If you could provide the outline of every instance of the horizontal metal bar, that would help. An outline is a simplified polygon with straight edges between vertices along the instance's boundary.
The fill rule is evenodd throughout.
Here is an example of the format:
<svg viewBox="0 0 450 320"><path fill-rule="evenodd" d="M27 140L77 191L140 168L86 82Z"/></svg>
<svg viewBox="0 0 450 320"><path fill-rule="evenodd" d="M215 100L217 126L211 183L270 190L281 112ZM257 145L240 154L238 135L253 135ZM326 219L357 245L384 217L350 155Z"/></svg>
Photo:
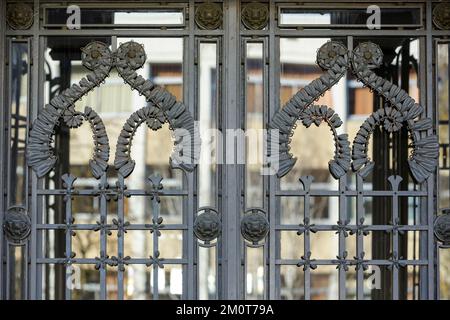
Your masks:
<svg viewBox="0 0 450 320"><path fill-rule="evenodd" d="M38 258L37 261L38 264L62 264L66 263L67 259L65 258ZM94 258L73 258L72 265L81 264L87 265L90 264L96 264L100 261ZM168 259L160 258L162 264L187 264L189 260L185 259ZM150 259L135 259L131 258L126 261L126 265L143 264L147 264L153 261ZM109 268L115 268L110 266Z"/></svg>
<svg viewBox="0 0 450 320"><path fill-rule="evenodd" d="M400 225L396 227L401 231L427 231L429 227L428 225ZM371 231L388 231L393 229L393 225L364 225L364 230ZM299 227L299 225L290 225L285 224L281 225L276 225L275 228L278 231L295 231L302 230L302 227ZM314 224L314 228L318 231L338 231L334 227L337 225L326 225ZM349 230L347 231L353 230L357 230L359 226L350 224L345 227Z"/></svg>
<svg viewBox="0 0 450 320"><path fill-rule="evenodd" d="M86 36L90 37L101 36L103 37L108 36L112 36L132 38L143 37L186 37L193 33L196 36L214 36L216 37L224 35L222 30L198 30L192 31L184 29L169 29L165 28L163 29L135 29L131 30L99 29L74 29L69 31L62 29L41 29L39 32L39 36L62 36L66 37L77 36ZM33 36L33 33L29 30L8 30L5 36Z"/></svg>
<svg viewBox="0 0 450 320"><path fill-rule="evenodd" d="M307 194L310 196L322 196L337 197L341 195L355 197L359 195L366 196L391 196L396 195L400 197L426 197L428 192L419 190L415 191L392 191L388 190L384 191L373 190L359 191L349 190L345 191L331 190L311 190L307 191L299 190L277 190L275 194L277 196L284 196L288 197L293 196L304 196Z"/></svg>
<svg viewBox="0 0 450 320"><path fill-rule="evenodd" d="M392 261L388 260L364 260L364 265L371 265L388 266L392 265ZM398 260L398 262L407 265L424 266L428 264L428 260ZM296 259L276 259L275 262L278 265L297 265L303 260L299 259L295 260ZM327 259L319 259L310 261L315 265L334 265L336 266L340 264L335 261L337 260ZM349 262L348 265L350 267L355 266L349 263L357 261L355 260L348 259L347 262Z"/></svg>
<svg viewBox="0 0 450 320"><path fill-rule="evenodd" d="M64 224L39 224L35 226L39 230L63 230L68 227ZM173 230L186 230L188 229L187 225L181 224L164 224L158 227L161 231L168 230L168 231ZM74 230L93 230L100 226L96 224L71 224L70 228ZM140 224L131 224L125 227L125 231L132 230L153 230L152 225ZM105 225L106 229L113 231L118 230L117 226L110 224Z"/></svg>
<svg viewBox="0 0 450 320"><path fill-rule="evenodd" d="M73 189L71 193L72 196L98 196L101 194L106 194L110 196L116 196L122 193L121 192L111 189L102 190L98 189ZM67 195L67 190L63 189L41 189L37 191L37 195L48 195L63 196ZM160 196L187 196L189 191L183 190L160 190L156 193ZM143 190L136 190L132 189L125 191L126 196L150 196L156 192Z"/></svg>

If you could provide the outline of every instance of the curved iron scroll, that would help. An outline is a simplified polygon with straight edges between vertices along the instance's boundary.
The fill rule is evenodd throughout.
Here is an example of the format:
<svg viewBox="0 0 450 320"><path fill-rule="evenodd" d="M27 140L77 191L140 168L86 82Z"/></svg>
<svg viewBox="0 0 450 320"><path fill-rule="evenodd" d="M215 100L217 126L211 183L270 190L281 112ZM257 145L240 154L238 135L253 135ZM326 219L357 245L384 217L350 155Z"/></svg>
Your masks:
<svg viewBox="0 0 450 320"><path fill-rule="evenodd" d="M176 163L170 162L188 171L194 170L194 165L199 153L199 148L195 143L200 144L199 131L195 128L193 118L183 103L177 102L175 97L163 88L137 74L135 70L142 67L146 59L145 51L142 45L132 41L121 44L116 52L111 52L106 44L95 41L82 48L82 61L84 66L92 71L77 84L73 85L51 100L39 114L32 127L27 148L27 162L36 173L38 177L42 177L54 167L57 160L51 145L55 127L61 118L71 128L76 128L80 126L84 118L88 120L94 133L94 156L89 162L93 175L98 179L107 170L109 157L109 143L105 128L98 114L88 106L83 113L75 111L74 104L83 96L104 82L113 67L117 69L119 74L132 88L145 96L149 105L132 114L125 124L117 143L116 157L114 163L117 170L126 178L131 173L134 167L134 162L130 157L131 140L138 125L145 120L152 130L158 130L167 120L172 130L180 129L174 142L174 151L185 150L193 150L189 155Z"/></svg>
<svg viewBox="0 0 450 320"><path fill-rule="evenodd" d="M270 128L279 130L278 150L274 150L269 139L269 158L274 159L278 154L278 178L286 175L293 167L297 159L289 153L291 137L297 120L302 118L305 113L315 113L316 107L310 107L323 93L337 83L347 70L351 68L356 77L366 86L385 98L387 103L385 107L371 114L364 122L360 128L353 142L352 153L352 169L364 178L373 169L374 163L368 157L368 141L370 136L375 128L382 125L387 132L397 132L405 123L411 135L413 149L408 161L411 174L415 181L419 183L425 181L437 166L439 147L436 135L428 135L428 130L432 128L432 120L428 118L416 119L424 113L424 108L413 99L403 90L394 84L378 76L371 69L381 66L383 54L378 45L370 42L360 43L351 53L339 42L329 41L318 50L317 64L327 72L295 94L292 98L283 108L276 112L270 124ZM349 170L348 161L330 162L330 171L336 180ZM343 156L343 160L348 160L348 156L342 151L335 151Z"/></svg>

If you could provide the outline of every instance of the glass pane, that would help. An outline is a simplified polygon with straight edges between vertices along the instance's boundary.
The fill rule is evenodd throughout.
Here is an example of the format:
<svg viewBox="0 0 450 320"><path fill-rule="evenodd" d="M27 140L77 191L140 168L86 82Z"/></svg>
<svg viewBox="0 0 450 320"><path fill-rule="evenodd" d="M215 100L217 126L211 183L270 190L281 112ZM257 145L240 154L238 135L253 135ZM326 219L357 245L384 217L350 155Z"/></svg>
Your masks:
<svg viewBox="0 0 450 320"><path fill-rule="evenodd" d="M28 133L28 109L29 73L28 66L29 62L28 51L28 42L21 42L11 41L9 85L9 121L8 125L9 129L9 138L8 161L9 166L8 189L7 195L8 199L8 205L24 205L26 201L27 175L27 167L25 164L25 145Z"/></svg>
<svg viewBox="0 0 450 320"><path fill-rule="evenodd" d="M246 47L246 106L246 110L245 114L246 120L246 187L245 198L247 207L263 207L263 176L261 173L264 152L263 147L264 112L265 100L264 59L264 44L261 42L247 42Z"/></svg>
<svg viewBox="0 0 450 320"><path fill-rule="evenodd" d="M298 179L302 176L309 175L315 177L310 189L324 189L333 190L337 189L337 181L329 174L328 163L334 156L334 142L328 126L324 122L318 126L312 125L307 128L299 121L292 137L290 153L298 160L292 169L280 182L282 189L291 190L302 189ZM280 105L283 106L295 93L320 76L323 72L316 63L316 54L318 49L330 39L324 38L280 38L280 61L281 65L280 86ZM314 104L319 105L325 105L334 110L340 117L344 123L339 129L339 134L345 132L346 98L345 76L340 82L327 92ZM344 43L345 39L338 38L333 40L340 41Z"/></svg>
<svg viewBox="0 0 450 320"><path fill-rule="evenodd" d="M263 299L264 295L265 280L264 273L264 252L263 247L256 248L246 247L246 274L245 272L246 280L246 299L252 300L253 299Z"/></svg>
<svg viewBox="0 0 450 320"><path fill-rule="evenodd" d="M202 142L200 160L198 167L198 189L199 187L198 195L199 207L208 206L216 207L217 187L217 164L219 161L220 136L218 130L218 116L219 112L218 105L218 90L217 43L201 42L199 46L198 88L198 104L199 108L198 113L199 128Z"/></svg>
<svg viewBox="0 0 450 320"><path fill-rule="evenodd" d="M123 9L88 8L80 6L80 27L83 28L96 26L100 26L104 27L109 26L119 27L138 26L184 26L184 10L180 8L136 9L137 8ZM45 8L45 27L55 27L66 26L67 21L72 21L71 16L75 13L66 7L61 8Z"/></svg>
<svg viewBox="0 0 450 320"><path fill-rule="evenodd" d="M338 9L300 8L280 8L280 20L279 24L281 27L298 26L323 27L330 28L330 25L335 25L352 27L367 28L367 22L374 12L366 7L362 8L353 8ZM415 27L421 24L421 9L416 7L404 8L390 8L380 7L380 22L381 28L391 27L408 26Z"/></svg>
<svg viewBox="0 0 450 320"><path fill-rule="evenodd" d="M199 246L198 250L199 258L199 270L198 275L199 279L198 283L199 287L199 299L204 300L217 299L217 278L216 253L217 247L211 247L207 248Z"/></svg>
<svg viewBox="0 0 450 320"><path fill-rule="evenodd" d="M449 111L450 107L449 100L450 99L449 92L450 85L449 78L449 43L442 43L437 45L437 64L436 68L437 78L437 86L436 90L437 94L437 102L439 121L439 140L440 148L439 171L439 208L446 208L450 207L450 182L450 176L449 174L450 170L449 155L450 157L449 140L450 135L449 126Z"/></svg>

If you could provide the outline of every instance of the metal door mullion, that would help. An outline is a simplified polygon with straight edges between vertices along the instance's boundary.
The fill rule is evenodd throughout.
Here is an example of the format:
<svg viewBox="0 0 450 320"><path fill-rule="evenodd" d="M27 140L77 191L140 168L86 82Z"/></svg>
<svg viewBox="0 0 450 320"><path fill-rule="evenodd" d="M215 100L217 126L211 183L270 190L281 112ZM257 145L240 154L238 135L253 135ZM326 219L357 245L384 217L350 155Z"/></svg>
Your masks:
<svg viewBox="0 0 450 320"><path fill-rule="evenodd" d="M394 301L399 299L399 266L394 264L390 267L392 267L392 297ZM399 211L398 213L399 208L398 197L395 190L398 190L398 186L393 190L392 201L392 223L396 225L399 221ZM392 254L394 255L391 259L399 259L403 258L399 256L399 232L392 230L392 246L393 250Z"/></svg>
<svg viewBox="0 0 450 320"><path fill-rule="evenodd" d="M72 290L68 283L72 283L72 272L68 272L68 268L72 268L71 264L72 252L72 230L71 226L73 222L72 221L72 197L70 191L71 185L66 186L68 189L67 194L65 197L65 222L67 226L65 233L65 261L64 265L65 275L65 300L72 300Z"/></svg>
<svg viewBox="0 0 450 320"><path fill-rule="evenodd" d="M242 287L241 264L241 239L239 231L239 214L241 210L241 187L240 183L241 171L238 164L227 164L223 166L224 168L223 180L224 202L221 210L223 213L223 227L222 238L223 242L221 259L223 272L222 277L222 292L220 298L225 299L239 299L241 294ZM225 38L224 43L226 50L224 53L225 61L225 97L224 102L226 107L223 111L224 119L224 129L236 129L240 127L239 122L239 118L236 111L239 107L240 82L239 71L240 64L239 57L240 46L239 35L239 4L237 0L231 0L224 3L224 30ZM224 152L225 160L228 154L227 149L228 142L226 137Z"/></svg>
<svg viewBox="0 0 450 320"><path fill-rule="evenodd" d="M31 250L30 257L30 299L41 299L43 286L42 281L42 265L36 263L38 258L44 256L43 249L43 232L38 232L36 225L43 222L42 212L43 213L42 203L44 199L38 197L37 191L44 183L43 179L38 179L34 171L29 169L31 180L31 203L30 207L31 217L31 226L30 246ZM43 72L43 61L46 38L38 36L39 28L37 24L33 26L35 34L32 44L33 53L32 54L34 65L33 63L31 92L32 102L29 120L34 121L37 117L39 106L43 104L44 95L43 95L45 79L45 72ZM35 6L35 13L39 13L39 8Z"/></svg>
<svg viewBox="0 0 450 320"><path fill-rule="evenodd" d="M347 199L346 195L342 191L346 189L347 185L347 175L343 175L339 180L339 189L341 194L339 197L339 219L343 225L347 225ZM339 291L339 300L346 300L346 273L345 268L342 264L338 269L338 273L339 281L338 279ZM342 230L338 233L339 243L339 259L347 259L346 257L347 253L346 248L346 230Z"/></svg>
<svg viewBox="0 0 450 320"><path fill-rule="evenodd" d="M364 299L364 267L363 263L364 255L364 236L363 232L356 231L356 236L357 240L356 247L356 258L361 259L361 264L357 268L356 272L357 292L357 299L360 300ZM356 177L356 182L358 194L356 201L357 212L356 213L356 223L362 225L364 221L365 216L364 199L361 192L363 188L363 178L357 174Z"/></svg>
<svg viewBox="0 0 450 320"><path fill-rule="evenodd" d="M197 189L198 183L196 178L197 170L193 172L183 175L183 189L187 188L188 192L188 196L182 198L183 208L183 218L182 222L187 225L187 230L182 232L183 245L183 257L187 258L189 262L187 266L182 266L183 274L183 287L182 294L183 298L191 299L198 298L198 276L196 270L198 270L198 246L193 234L193 225L195 208L198 206L198 201L196 196L194 196L194 189ZM189 75L194 75L196 69L195 62L195 58L198 53L196 43L195 37L193 33L195 29L195 0L189 0L187 13L185 12L185 23L189 32L188 36L184 38L183 43L184 54L183 55L183 100L187 101L187 106L191 114L195 117L196 113L197 102L196 95L197 81L190 81ZM186 14L188 14L188 21L186 21Z"/></svg>
<svg viewBox="0 0 450 320"><path fill-rule="evenodd" d="M428 230L424 241L422 240L423 234L420 239L421 243L427 241L427 245L422 247L426 251L419 253L421 260L424 254L428 260L427 273L420 271L420 282L425 292L425 286L427 291L422 298L430 299L434 299L435 294L435 268L434 253L435 249L434 230L434 187L435 175L433 172L426 181L426 189L428 193L427 201L422 201L423 208L427 208L421 211L421 224L428 224ZM421 63L420 74L426 81L426 88L425 92L423 84L420 89L420 97L423 103L425 98L427 103L421 105L426 105L426 116L433 119L433 77L427 74L426 70L433 70L433 37L432 39L433 19L432 12L433 8L431 2L426 2L426 41L425 48L423 48L423 39L420 41L421 45L421 57L425 57L425 63ZM432 133L433 129L430 129L428 134Z"/></svg>
<svg viewBox="0 0 450 320"><path fill-rule="evenodd" d="M311 300L311 268L305 266L304 271L304 300ZM305 189L306 193L304 197L304 225L308 224L311 220L310 207L310 203L309 184L307 187L305 184ZM304 248L303 257L307 258L311 251L310 238L310 233L306 229L303 233L304 237Z"/></svg>
<svg viewBox="0 0 450 320"><path fill-rule="evenodd" d="M279 197L275 196L275 191L278 186L278 178L274 175L268 176L268 194L267 198L268 202L269 232L268 237L268 257L267 261L268 275L266 279L268 287L266 298L273 299L279 298L280 284L280 267L275 264L275 259L280 258L279 241L279 233L274 227L280 223L280 214ZM274 33L276 21L275 16L276 6L273 0L269 0L269 22L268 27L269 31L268 46L269 65L268 76L268 102L266 120L268 124L271 120L272 116L278 108L279 104L279 79L280 75L279 46L279 39Z"/></svg>
<svg viewBox="0 0 450 320"><path fill-rule="evenodd" d="M158 274L158 270L159 266L158 263L152 263L153 273L153 289L152 287L153 300L159 300L159 291ZM152 204L152 217L155 224L159 218L159 211L160 207L158 197L157 195L153 195L151 200ZM158 232L156 229L152 234L153 240L152 255L153 259L159 259L159 237Z"/></svg>

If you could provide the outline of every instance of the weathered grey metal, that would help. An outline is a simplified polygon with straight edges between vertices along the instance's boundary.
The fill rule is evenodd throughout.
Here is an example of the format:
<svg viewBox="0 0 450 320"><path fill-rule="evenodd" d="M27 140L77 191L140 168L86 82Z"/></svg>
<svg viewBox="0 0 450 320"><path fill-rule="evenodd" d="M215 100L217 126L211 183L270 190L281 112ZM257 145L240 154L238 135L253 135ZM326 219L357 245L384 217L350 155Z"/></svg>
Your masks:
<svg viewBox="0 0 450 320"><path fill-rule="evenodd" d="M114 164L116 169L126 178L133 171L135 163L130 157L131 142L135 131L144 120L153 131L161 128L163 123L168 121L172 130L183 129L184 131L179 131L175 143L175 149L179 148L185 152L192 150L187 162L179 162L175 164L188 171L192 171L198 158L200 140L198 131L194 125L194 121L184 104L176 101L175 97L164 89L138 75L135 71L145 63L146 57L144 49L140 44L132 41L123 44L113 54L106 45L95 40L82 49L83 66L95 71L80 81L79 85L73 85L51 101L38 116L32 127L27 152L28 163L40 178L53 168L57 160L51 149L51 143L55 125L56 125L60 116L70 128L77 128L82 124L83 116L89 121L94 133L94 157L90 162L91 171L98 180L108 167L109 151L109 143L103 123L97 113L90 108L86 108L84 114L74 110L74 103L90 91L101 84L108 75L112 67L116 67L119 73L130 86L141 94L145 96L150 105L143 108L133 113L124 125L117 142L116 153ZM190 134L191 139L182 139L182 137Z"/></svg>
<svg viewBox="0 0 450 320"><path fill-rule="evenodd" d="M198 239L204 241L205 245L209 245L211 242L219 237L221 231L222 225L219 213L214 208L208 207L203 207L198 209L198 214L194 221L193 230L194 233Z"/></svg>
<svg viewBox="0 0 450 320"><path fill-rule="evenodd" d="M393 274L393 297L399 293L398 283L400 271L406 267L418 268L420 299L437 298L436 262L434 258L435 234L438 227L434 225L435 197L434 174L416 190L366 190L363 176L356 174L356 186L343 175L339 180L339 188L331 190L316 189L312 183L312 178L302 177L303 190L282 190L277 177L268 177L268 186L264 186L265 196L264 208L267 212L270 229L264 247L264 297L281 298L281 266L288 265L306 267L304 273L304 299L310 299L314 290L311 278L315 271L308 267L332 265L339 269L339 298L345 298L341 291L352 290L349 284L341 281L347 267L356 269L356 292L358 299L364 299L364 270L373 265L391 267ZM31 219L30 248L24 256L30 267L30 274L25 276L28 287L24 297L40 299L44 297L44 271L47 264L63 264L68 268L73 264L85 264L97 268L100 275L100 298L107 299L106 269L118 268L118 298L124 298L124 271L127 265L145 265L159 269L166 264L180 264L183 269L183 297L191 299L198 297L197 241L193 229L196 207L196 176L188 173L183 190L159 189L159 183L144 190L127 190L124 179L119 179L117 186L109 186L103 171L97 188L45 189L41 180L31 173L29 210ZM217 63L226 71L220 78L223 82L218 89L225 98L221 115L224 128L241 127L242 114L234 114L239 108L240 73L239 36L256 40L266 39L267 53L265 57L268 73L268 99L264 119L267 123L279 108L280 76L280 37L346 37L349 50L353 53L352 36L365 37L369 35L368 30L290 30L279 28L275 13L281 2L271 0L268 4L270 16L268 27L260 30L243 29L240 25L239 2L234 0L224 3L224 29L209 30L195 27L194 10L199 3L189 0L189 26L179 30L154 29L150 30L108 30L102 29L82 30L45 29L36 24L30 30L0 30L2 37L29 37L33 45L32 58L32 119L42 111L45 74L42 63L46 47L46 36L85 36L96 37L111 36L114 50L116 37L184 37L183 78L183 98L192 115L196 110L195 83L192 79L198 54L193 43L199 39L217 40L219 53L224 50ZM124 230L146 230L156 237L161 230L179 230L183 235L183 259L163 259L164 251L157 245L146 259L125 258L124 236L119 237L114 260L108 254L112 248L106 249L107 237L118 235L118 225L107 223L107 199L118 199L118 220L126 221L124 197L147 197L152 200L152 206L159 206L158 199L167 196L183 197L183 222L176 225L167 224L158 217L148 224L130 224ZM243 187L240 178L242 170L233 166L224 166L219 184L221 190L219 208L224 213L222 231L227 238L224 242L219 236L217 244L217 278L221 279L217 287L219 297L243 297L242 252L238 249L242 244L239 232L239 215L242 209L241 192ZM335 259L315 259L316 252L311 252L311 233L340 231L338 223L322 224L318 222L311 223L311 201L313 197L339 198L339 223L345 225L348 213L341 200L356 199L356 219L342 227L339 235L339 251ZM423 112L431 119L436 110L433 104L433 78L427 76L427 71L433 70L433 37L448 36L448 31L433 29L431 12L434 5L426 3L426 30L371 30L370 37L395 36L420 37L419 46L421 60L418 78L420 94L421 104L427 108ZM67 230L66 236L73 238L71 234L80 230L99 231L101 246L96 258L79 258L68 248L62 258L47 258L42 255L44 246L44 230ZM44 218L41 198L66 195L66 213L69 217L71 197L99 198L99 223L86 225L70 219L60 224L52 224ZM384 260L375 260L363 251L368 242L365 237L373 231L388 232L394 238L404 232L417 230L420 235L420 257L409 260L393 253ZM402 225L400 220L395 219L385 225L372 225L366 218L365 200L369 197L386 197L393 201L394 196L414 198L419 211L419 218L414 225ZM281 259L280 231L299 232L305 241L298 259ZM281 200L287 197L299 197L304 201L303 220L287 225L280 221ZM64 112L58 113L59 121L65 121L64 114L74 127L81 120L86 119L83 113L68 107ZM356 236L357 246L354 259L344 254L348 249L341 243L346 234ZM377 123L386 130L398 130L399 114L395 112L387 120ZM2 265L9 265L7 250L1 251ZM427 129L419 133L423 136L431 134L434 129L423 123ZM7 283L8 272L0 274L0 283ZM35 0L35 17L39 15L40 1ZM4 68L3 64L0 68L1 81L6 79ZM393 207L391 215L398 215L399 211ZM152 119L152 126L159 126L158 121ZM399 109L388 105L392 112ZM324 55L320 58L326 63L327 59ZM0 2L0 9L7 6ZM1 297L9 297L1 291ZM1 222L6 215L0 215ZM154 279L156 290L158 281Z"/></svg>
<svg viewBox="0 0 450 320"><path fill-rule="evenodd" d="M263 29L267 26L269 19L269 10L267 4L256 2L252 2L246 4L242 7L241 16L242 23L249 29L255 30L259 30Z"/></svg>
<svg viewBox="0 0 450 320"><path fill-rule="evenodd" d="M417 103L403 90L394 84L376 75L371 69L379 66L382 61L382 53L380 48L376 45L370 42L360 43L353 51L352 68L354 73L364 84L386 99L389 105L373 113L363 124L358 132L353 144L352 154L353 158L352 166L354 170L364 177L372 169L374 164L367 158L367 146L368 140L375 127L383 123L384 129L390 132L397 132L405 121L411 135L413 151L408 162L412 177L419 183L423 182L436 170L439 151L439 146L436 135L429 134L422 138L422 133L426 133L432 126L432 119L425 117L415 120L424 113L424 109L421 105Z"/></svg>
<svg viewBox="0 0 450 320"><path fill-rule="evenodd" d="M82 48L82 53L83 65L87 68L94 71L80 80L79 85L75 84L51 100L38 115L29 134L29 139L27 149L27 164L32 167L38 177L42 177L50 171L55 165L57 158L52 149L51 144L54 131L59 119L63 117L66 123L75 127L80 124L81 114L75 114L73 107L75 103L83 96L101 84L109 74L113 64L113 56L106 44L96 41ZM102 151L101 155L92 160L92 170L96 175L106 154ZM99 147L100 141L104 142L105 135L100 132L100 136L95 138L95 144ZM93 117L98 121L98 115ZM90 111L91 116L95 115ZM101 131L101 123L99 123Z"/></svg>
<svg viewBox="0 0 450 320"><path fill-rule="evenodd" d="M267 235L269 231L269 223L266 217L265 211L260 208L248 208L244 214L241 220L241 233L244 239L248 241L254 246L259 244Z"/></svg>
<svg viewBox="0 0 450 320"><path fill-rule="evenodd" d="M212 30L219 28L222 24L223 18L223 12L221 4L215 3L216 2L207 1L199 4L195 10L195 20L197 24L201 29Z"/></svg>
<svg viewBox="0 0 450 320"><path fill-rule="evenodd" d="M3 227L6 238L10 244L17 245L23 245L28 238L30 234L31 228L31 221L27 213L26 208L19 206L11 206L5 213L3 220Z"/></svg>
<svg viewBox="0 0 450 320"><path fill-rule="evenodd" d="M117 51L115 65L120 75L130 86L141 94L145 96L150 105L139 110L132 114L125 124L120 134L116 148L115 167L125 178L131 173L134 167L134 161L129 157L131 145L131 140L136 130L143 121L153 130L159 129L165 121L168 121L172 130L183 129L179 131L174 142L174 149L182 150L187 154L191 149L188 162L178 162L175 164L187 171L192 171L194 168L199 156L199 150L200 138L198 130L194 124L194 120L190 113L184 104L176 101L176 99L173 95L163 88L155 85L151 80L146 80L134 71L141 67L145 61L146 57L145 52L143 47L135 42L131 41L120 45Z"/></svg>
<svg viewBox="0 0 450 320"><path fill-rule="evenodd" d="M413 151L408 162L412 177L419 183L424 182L436 169L439 150L439 146L436 135L432 134L422 137L421 132L427 132L432 126L432 120L428 118L416 119L424 112L424 108L413 99L403 90L394 84L376 75L371 69L378 67L382 62L383 53L377 44L369 42L360 43L350 54L342 43L329 41L319 49L317 55L317 64L328 72L314 80L303 89L298 92L285 106L274 115L270 127L279 130L279 157L278 161L279 169L277 175L281 177L288 173L297 160L289 152L290 139L297 120L306 116L305 126L319 120L316 114L320 113L317 107L310 105L335 84L350 67L358 79L375 92L387 100L388 105L370 115L362 125L355 138L352 149L352 169L363 177L367 176L373 168L374 164L367 156L369 138L375 128L383 124L386 131L391 132L397 132L405 122L411 134ZM338 178L346 173L350 163L347 151L346 135L341 136L342 140L334 133L336 146L345 152L335 153L341 157L330 163L330 171L334 177ZM275 159L274 152L269 149L269 156ZM335 113L334 120L339 119ZM269 138L268 146L272 145ZM315 115L314 119L310 115ZM340 121L336 121L338 125Z"/></svg>
<svg viewBox="0 0 450 320"><path fill-rule="evenodd" d="M309 127L314 123L317 127L323 122L327 123L333 135L335 146L334 159L329 161L329 169L334 178L338 179L342 176L345 175L350 168L351 162L351 154L350 143L348 140L348 134L338 134L336 129L340 127L343 123L338 114L332 109L323 105L322 106L312 105L311 107L303 110L299 117L305 127Z"/></svg>
<svg viewBox="0 0 450 320"><path fill-rule="evenodd" d="M285 106L274 114L269 125L270 128L279 130L279 136L276 136L279 144L279 152L277 156L269 146L269 157L275 157L278 162L278 168L277 176L280 178L288 173L294 165L297 159L292 156L289 152L290 148L289 143L296 123L303 111L334 85L342 78L349 67L349 59L347 49L341 43L335 42L329 42L320 48L317 54L317 61L318 65L328 71L296 93L285 105ZM270 137L267 145L272 146Z"/></svg>

